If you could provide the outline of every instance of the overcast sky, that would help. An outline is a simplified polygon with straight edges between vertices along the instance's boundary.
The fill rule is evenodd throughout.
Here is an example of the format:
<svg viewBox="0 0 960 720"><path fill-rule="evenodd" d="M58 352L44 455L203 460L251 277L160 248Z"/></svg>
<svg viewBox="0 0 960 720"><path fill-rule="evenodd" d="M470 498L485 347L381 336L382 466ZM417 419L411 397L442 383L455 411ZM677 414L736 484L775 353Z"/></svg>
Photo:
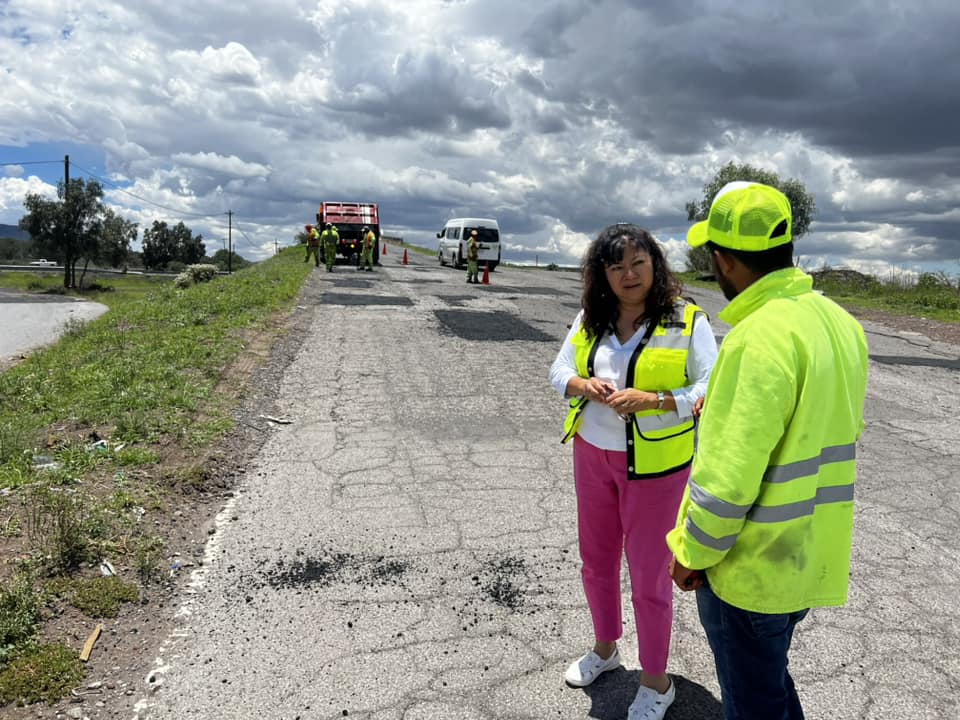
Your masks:
<svg viewBox="0 0 960 720"><path fill-rule="evenodd" d="M53 192L68 153L72 177L103 178L109 204L143 228L154 220L181 221L204 236L211 254L227 235L226 210L234 211L236 249L247 258L264 258L312 219L321 200L379 201L385 230L418 244L436 247L435 233L449 216L480 215L499 219L508 259L577 263L588 240L609 222L632 221L648 228L664 243L675 266L684 264L687 201L700 198L703 187L727 161L747 162L802 181L815 196L818 210L812 230L796 244L807 267L840 264L881 273L928 269L960 274L960 3L955 0L814 0L785 4L757 0L641 1L398 0L217 2L168 0L0 0L0 223L18 223L26 192Z"/></svg>

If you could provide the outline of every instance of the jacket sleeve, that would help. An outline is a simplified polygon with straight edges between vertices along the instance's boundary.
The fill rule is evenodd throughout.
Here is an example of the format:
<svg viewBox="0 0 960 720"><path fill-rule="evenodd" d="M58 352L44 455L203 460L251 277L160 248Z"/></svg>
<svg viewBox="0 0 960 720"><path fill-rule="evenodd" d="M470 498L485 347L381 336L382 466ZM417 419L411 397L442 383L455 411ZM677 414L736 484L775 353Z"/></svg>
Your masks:
<svg viewBox="0 0 960 720"><path fill-rule="evenodd" d="M679 509L676 526L667 536L667 543L679 562L687 568L703 569L718 564L734 545L748 513L760 493L761 483L771 456L781 439L795 404L796 382L790 372L759 343L741 344L728 335L715 365L705 400L699 433L698 447L691 475Z"/></svg>

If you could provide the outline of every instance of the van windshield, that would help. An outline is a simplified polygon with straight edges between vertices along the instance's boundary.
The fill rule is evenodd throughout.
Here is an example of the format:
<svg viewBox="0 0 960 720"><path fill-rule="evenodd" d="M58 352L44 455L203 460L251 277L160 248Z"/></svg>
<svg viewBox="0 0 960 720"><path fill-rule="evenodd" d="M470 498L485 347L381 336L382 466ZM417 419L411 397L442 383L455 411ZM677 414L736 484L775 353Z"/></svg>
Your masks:
<svg viewBox="0 0 960 720"><path fill-rule="evenodd" d="M464 228L464 237L468 237L472 230L476 229L478 234L478 241L481 243L497 243L499 240L499 234L497 229L480 227L478 228Z"/></svg>

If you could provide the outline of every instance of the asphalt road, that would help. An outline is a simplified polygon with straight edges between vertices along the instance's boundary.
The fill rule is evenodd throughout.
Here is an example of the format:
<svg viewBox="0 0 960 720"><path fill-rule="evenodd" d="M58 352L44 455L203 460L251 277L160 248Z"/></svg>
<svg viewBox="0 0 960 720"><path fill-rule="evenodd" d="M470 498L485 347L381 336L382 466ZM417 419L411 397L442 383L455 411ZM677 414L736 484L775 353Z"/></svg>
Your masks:
<svg viewBox="0 0 960 720"><path fill-rule="evenodd" d="M391 254L375 273L314 271L298 309L312 319L312 330L283 378L276 406L294 422L276 426L227 507L223 509L173 631L130 708L134 717L406 720L516 718L624 718L640 677L626 586L624 664L584 691L564 686L562 670L592 642L589 617L580 586L570 448L559 444L565 404L548 385L548 368L579 305L576 274L499 268L488 286L465 285L464 274L416 256L405 267ZM798 629L791 664L809 719L960 718L960 586L956 548L960 516L955 410L960 393L960 350L869 324L872 360L865 433L858 452L857 519L850 602L845 608L815 610ZM679 691L667 720L720 719L718 687L692 595L677 594L673 653L669 664ZM691 291L714 317L724 302L717 292Z"/></svg>
<svg viewBox="0 0 960 720"><path fill-rule="evenodd" d="M109 309L102 304L59 295L42 295L21 293L0 289L0 367L37 348L56 341L71 322L91 321Z"/></svg>

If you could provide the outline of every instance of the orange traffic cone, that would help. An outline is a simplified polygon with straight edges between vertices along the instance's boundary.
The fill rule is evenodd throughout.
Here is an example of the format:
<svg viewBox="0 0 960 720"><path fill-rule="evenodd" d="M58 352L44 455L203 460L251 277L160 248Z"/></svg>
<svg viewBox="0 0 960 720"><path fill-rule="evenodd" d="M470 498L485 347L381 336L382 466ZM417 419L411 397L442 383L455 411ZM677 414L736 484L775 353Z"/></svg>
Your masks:
<svg viewBox="0 0 960 720"><path fill-rule="evenodd" d="M489 263L485 263L484 273L482 279L482 284L488 285L490 284L489 273Z"/></svg>
<svg viewBox="0 0 960 720"><path fill-rule="evenodd" d="M387 245L385 242L383 245L382 255L386 255L387 253Z"/></svg>
<svg viewBox="0 0 960 720"><path fill-rule="evenodd" d="M404 252L402 262L403 265L408 265L408 260L407 249L404 249Z"/></svg>

